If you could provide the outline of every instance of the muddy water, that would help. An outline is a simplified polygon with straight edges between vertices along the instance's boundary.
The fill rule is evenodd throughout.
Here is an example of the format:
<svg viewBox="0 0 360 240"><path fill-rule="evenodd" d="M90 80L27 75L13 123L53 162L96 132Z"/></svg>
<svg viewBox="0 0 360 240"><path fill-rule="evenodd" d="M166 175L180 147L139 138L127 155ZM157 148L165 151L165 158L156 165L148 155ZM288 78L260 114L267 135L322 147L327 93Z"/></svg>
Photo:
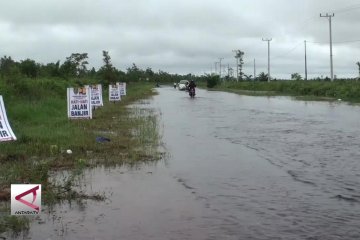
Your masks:
<svg viewBox="0 0 360 240"><path fill-rule="evenodd" d="M190 99L185 93L169 88L159 88L159 95L153 98L146 107L154 108L160 114L165 146L170 155L167 159L152 165L145 165L132 168L125 167L112 169L98 168L87 171L83 180L84 186L88 192L104 192L109 198L104 202L87 201L82 204L63 204L56 207L52 214L44 214L32 224L28 239L224 239L327 239L360 239L360 107L339 103L295 101L285 97L255 97L216 92L199 91L196 99Z"/></svg>

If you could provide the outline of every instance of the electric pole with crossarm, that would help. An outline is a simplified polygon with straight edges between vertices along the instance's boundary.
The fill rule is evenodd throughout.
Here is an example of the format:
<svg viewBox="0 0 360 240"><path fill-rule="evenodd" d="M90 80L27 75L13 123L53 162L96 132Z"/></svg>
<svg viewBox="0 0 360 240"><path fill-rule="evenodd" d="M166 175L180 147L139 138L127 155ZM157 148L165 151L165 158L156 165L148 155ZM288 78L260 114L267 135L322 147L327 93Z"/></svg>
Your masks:
<svg viewBox="0 0 360 240"><path fill-rule="evenodd" d="M268 81L269 83L271 78L270 75L270 41L272 41L272 38L268 39L264 39L263 37L262 41L267 41L268 43Z"/></svg>
<svg viewBox="0 0 360 240"><path fill-rule="evenodd" d="M331 21L333 16L334 18L334 13L330 14L326 13L326 15L324 15L320 14L320 17L324 17L328 18L329 22L329 27L330 43L330 67L331 81L335 80L334 79L333 68L333 62L332 45L332 28Z"/></svg>

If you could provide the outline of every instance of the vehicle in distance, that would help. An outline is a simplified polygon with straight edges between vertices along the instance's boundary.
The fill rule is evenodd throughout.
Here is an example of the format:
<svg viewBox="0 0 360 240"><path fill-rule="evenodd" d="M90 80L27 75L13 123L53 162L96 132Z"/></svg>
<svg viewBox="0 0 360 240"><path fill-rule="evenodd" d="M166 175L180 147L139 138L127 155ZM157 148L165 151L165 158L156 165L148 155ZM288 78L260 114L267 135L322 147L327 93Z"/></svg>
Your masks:
<svg viewBox="0 0 360 240"><path fill-rule="evenodd" d="M180 80L180 82L178 84L178 89L181 90L186 90L189 83L189 81L187 80Z"/></svg>

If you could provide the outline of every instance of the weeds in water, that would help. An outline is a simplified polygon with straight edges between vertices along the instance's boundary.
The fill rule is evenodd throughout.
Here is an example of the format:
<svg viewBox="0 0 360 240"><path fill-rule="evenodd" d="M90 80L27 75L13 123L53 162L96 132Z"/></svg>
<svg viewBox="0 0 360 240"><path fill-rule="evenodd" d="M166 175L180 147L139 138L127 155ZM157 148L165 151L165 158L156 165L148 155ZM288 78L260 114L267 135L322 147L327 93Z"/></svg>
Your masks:
<svg viewBox="0 0 360 240"><path fill-rule="evenodd" d="M18 236L22 233L26 236L26 232L30 229L30 219L24 216L11 216L7 215L0 218L0 234L6 232L9 234L13 237L17 237Z"/></svg>
<svg viewBox="0 0 360 240"><path fill-rule="evenodd" d="M135 145L141 146L141 148L135 148L133 154L139 156L152 158L156 159L159 158L159 154L158 147L160 144L160 138L161 140L159 125L158 116L153 113L150 109L132 108L131 117L135 123L137 127L133 130L133 134L135 138L138 143Z"/></svg>

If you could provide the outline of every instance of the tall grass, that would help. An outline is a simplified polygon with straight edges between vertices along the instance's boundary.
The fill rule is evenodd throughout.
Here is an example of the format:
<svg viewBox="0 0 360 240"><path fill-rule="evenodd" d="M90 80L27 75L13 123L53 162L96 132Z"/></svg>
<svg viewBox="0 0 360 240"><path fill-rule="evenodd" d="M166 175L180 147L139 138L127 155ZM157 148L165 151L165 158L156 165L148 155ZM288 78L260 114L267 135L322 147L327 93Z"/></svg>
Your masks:
<svg viewBox="0 0 360 240"><path fill-rule="evenodd" d="M14 90L7 86L5 90L0 90L0 94L5 93L4 99L10 123L18 139L14 142L0 144L0 161L10 159L23 159L31 156L44 157L49 156L54 153L54 149L60 150L71 149L77 153L85 153L87 147L92 147L96 148L94 140L99 128L103 128L107 129L113 126L111 118L116 114L125 115L127 114L124 106L140 98L144 98L153 94L150 84L130 84L128 90L128 94L119 104L112 104L107 101L107 92L102 93L106 106L94 112L94 118L92 121L82 120L69 121L67 117L66 88L70 83L63 80L56 79L52 85L49 79L32 80L30 85L27 80L23 80L20 85L24 85L29 86L28 92L19 92L15 95L8 95ZM121 126L125 128L131 126Z"/></svg>
<svg viewBox="0 0 360 240"><path fill-rule="evenodd" d="M217 89L232 90L260 91L267 91L269 95L278 94L298 96L312 96L317 97L336 98L340 98L347 101L351 101L360 102L360 82L353 80L338 80L333 82L323 81L273 81L269 83L267 82L227 82L217 87Z"/></svg>

